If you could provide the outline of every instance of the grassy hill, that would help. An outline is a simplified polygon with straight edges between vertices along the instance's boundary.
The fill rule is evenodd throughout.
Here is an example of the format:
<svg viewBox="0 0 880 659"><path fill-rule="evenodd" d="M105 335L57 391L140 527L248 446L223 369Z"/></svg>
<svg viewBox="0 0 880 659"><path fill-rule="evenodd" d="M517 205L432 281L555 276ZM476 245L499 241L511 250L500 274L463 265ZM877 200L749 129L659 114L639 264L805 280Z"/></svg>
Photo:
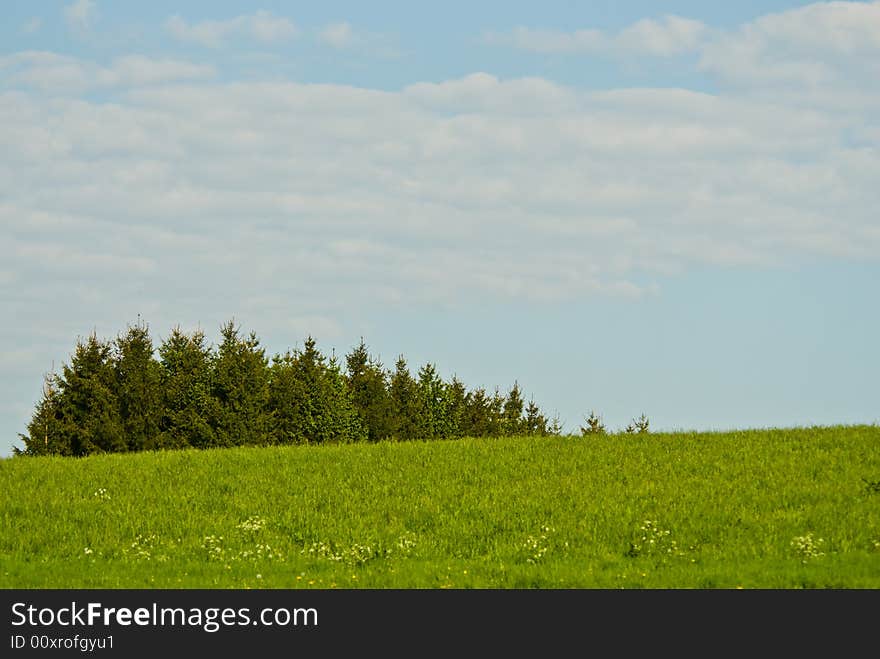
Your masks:
<svg viewBox="0 0 880 659"><path fill-rule="evenodd" d="M731 432L499 439L179 451L94 456L80 459L49 457L0 459L0 587L7 588L387 588L725 588L880 588L880 426L856 426Z"/></svg>

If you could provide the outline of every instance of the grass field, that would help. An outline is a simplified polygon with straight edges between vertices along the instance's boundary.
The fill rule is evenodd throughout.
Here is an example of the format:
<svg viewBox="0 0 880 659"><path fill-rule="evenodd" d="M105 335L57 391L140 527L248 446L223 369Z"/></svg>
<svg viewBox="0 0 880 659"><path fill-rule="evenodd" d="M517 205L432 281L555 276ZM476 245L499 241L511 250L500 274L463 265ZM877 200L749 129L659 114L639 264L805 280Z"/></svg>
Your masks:
<svg viewBox="0 0 880 659"><path fill-rule="evenodd" d="M13 458L0 460L0 585L4 588L551 588L880 588L880 426L856 426L731 432L504 439L179 451L72 458Z"/></svg>

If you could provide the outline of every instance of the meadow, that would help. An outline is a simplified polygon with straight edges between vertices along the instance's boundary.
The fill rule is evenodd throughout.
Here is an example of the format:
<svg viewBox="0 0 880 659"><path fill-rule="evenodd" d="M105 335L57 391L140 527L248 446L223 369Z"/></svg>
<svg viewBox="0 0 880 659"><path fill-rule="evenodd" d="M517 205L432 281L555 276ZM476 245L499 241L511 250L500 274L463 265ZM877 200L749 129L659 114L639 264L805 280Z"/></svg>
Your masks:
<svg viewBox="0 0 880 659"><path fill-rule="evenodd" d="M880 587L880 426L848 426L725 432L622 434L588 437L523 437L163 451L67 458L51 456L0 459L0 588L876 588Z"/></svg>

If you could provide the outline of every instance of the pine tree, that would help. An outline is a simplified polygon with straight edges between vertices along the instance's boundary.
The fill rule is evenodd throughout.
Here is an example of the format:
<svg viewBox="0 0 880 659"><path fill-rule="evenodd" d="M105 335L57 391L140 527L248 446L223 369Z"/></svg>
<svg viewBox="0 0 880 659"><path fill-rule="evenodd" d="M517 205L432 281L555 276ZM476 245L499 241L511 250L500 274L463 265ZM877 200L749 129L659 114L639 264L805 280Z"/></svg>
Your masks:
<svg viewBox="0 0 880 659"><path fill-rule="evenodd" d="M324 375L324 396L326 396L326 415L323 441L350 442L369 440L369 429L365 424L358 412L340 364L334 354L329 360Z"/></svg>
<svg viewBox="0 0 880 659"><path fill-rule="evenodd" d="M204 448L218 445L216 430L213 424L219 415L216 409L217 405L212 395L212 377L214 354L211 347L206 344L204 333L200 330L188 335L176 326L159 348L161 371L162 411L160 421L160 433L153 444L149 444L144 448L180 448L189 446Z"/></svg>
<svg viewBox="0 0 880 659"><path fill-rule="evenodd" d="M389 387L389 392L391 403L392 420L391 424L392 436L397 439L410 440L415 439L418 435L419 429L418 420L419 416L417 384L411 375L404 357L400 355L397 359L394 372L390 378Z"/></svg>
<svg viewBox="0 0 880 659"><path fill-rule="evenodd" d="M494 437L500 437L503 433L503 411L504 405L506 398L501 393L497 386L488 404L489 436Z"/></svg>
<svg viewBox="0 0 880 659"><path fill-rule="evenodd" d="M530 400L526 408L525 429L526 434L532 436L543 436L548 434L547 425L547 420L534 400Z"/></svg>
<svg viewBox="0 0 880 659"><path fill-rule="evenodd" d="M157 440L162 412L161 365L153 359L154 350L147 326L139 324L134 327L129 327L125 335L117 338L115 343L116 353L113 360L115 375L115 389L123 428L129 451L137 451L154 446Z"/></svg>
<svg viewBox="0 0 880 659"><path fill-rule="evenodd" d="M388 389L388 376L380 361L370 356L362 337L360 343L346 357L346 378L353 403L368 433L368 440L377 442L392 435L391 401Z"/></svg>
<svg viewBox="0 0 880 659"><path fill-rule="evenodd" d="M547 434L553 436L561 436L563 430L563 426L557 412L550 421L547 430Z"/></svg>
<svg viewBox="0 0 880 659"><path fill-rule="evenodd" d="M497 390L490 397L484 388L480 387L469 392L465 401L464 424L463 430L466 435L476 437L498 437L501 433L501 415L504 399Z"/></svg>
<svg viewBox="0 0 880 659"><path fill-rule="evenodd" d="M222 446L263 445L270 442L269 385L268 361L259 340L253 332L245 338L241 334L231 319L221 327L222 340L214 364L214 375L212 381L212 393L218 404L217 435L218 444Z"/></svg>
<svg viewBox="0 0 880 659"><path fill-rule="evenodd" d="M465 385L454 375L452 380L446 388L446 411L449 429L449 433L451 437L462 437L466 435L465 423L466 415L466 411L467 391Z"/></svg>
<svg viewBox="0 0 880 659"><path fill-rule="evenodd" d="M367 432L358 415L345 379L335 358L328 360L320 353L313 338L308 336L302 351L289 352L275 357L272 364L269 399L273 417L273 428L274 438L277 443L319 443L357 441L367 438Z"/></svg>
<svg viewBox="0 0 880 659"><path fill-rule="evenodd" d="M114 391L115 377L111 356L111 344L98 340L94 333L84 341L78 340L70 365L64 365L60 383L59 415L61 419L59 440L61 446L69 446L70 454L78 456L99 452L115 452L128 450L121 421L118 402Z"/></svg>
<svg viewBox="0 0 880 659"><path fill-rule="evenodd" d="M65 455L71 455L71 448L69 444L71 433L63 430L62 426L64 420L61 414L60 403L60 385L58 376L52 373L44 375L44 384L42 394L29 423L27 427L27 434L17 434L26 446L23 450L13 446L13 452L17 454L32 455L46 455L50 454Z"/></svg>
<svg viewBox="0 0 880 659"><path fill-rule="evenodd" d="M293 391L297 396L290 402L289 414L290 418L286 425L295 429L302 441L309 443L321 443L325 439L323 431L324 419L329 412L324 395L323 376L325 365L325 357L317 350L315 340L310 335L305 341L303 351L295 353L291 362L293 379L297 385Z"/></svg>
<svg viewBox="0 0 880 659"><path fill-rule="evenodd" d="M419 439L442 439L450 436L452 428L447 413L446 387L433 364L428 363L419 369L416 389L418 401L417 434Z"/></svg>
<svg viewBox="0 0 880 659"><path fill-rule="evenodd" d="M629 423L625 429L625 433L630 434L647 434L649 431L649 420L643 412L638 419L634 419Z"/></svg>
<svg viewBox="0 0 880 659"><path fill-rule="evenodd" d="M465 436L474 437L480 437L485 436L485 389L481 388L477 388L466 393L461 429Z"/></svg>
<svg viewBox="0 0 880 659"><path fill-rule="evenodd" d="M521 433L523 429L523 415L524 401L518 384L516 381L508 394L503 403L501 415L501 430L504 435L511 436L517 435Z"/></svg>
<svg viewBox="0 0 880 659"><path fill-rule="evenodd" d="M273 443L282 444L295 444L308 442L307 432L313 425L306 384L298 375L297 354L288 350L284 355L274 355L270 369L269 404L273 420L272 433Z"/></svg>
<svg viewBox="0 0 880 659"><path fill-rule="evenodd" d="M388 439L436 439L465 436L540 435L561 433L558 418L549 422L532 399L526 407L517 381L505 396L496 388L491 396L481 387L470 392L456 376L448 383L441 378L434 364L426 363L413 378L402 354L390 373L370 354L363 339L345 358L345 370L334 355L325 359L310 336L301 350L274 356L270 363L254 332L243 337L232 320L221 327L222 343L216 348L207 344L201 330L188 335L176 327L158 349L158 362L147 326L139 322L109 344L93 335L78 342L70 362L59 375L47 376L43 393L22 438L25 450L13 449L18 454L86 455L90 453L164 448L334 442ZM644 415L627 430L647 432L648 422Z"/></svg>
<svg viewBox="0 0 880 659"><path fill-rule="evenodd" d="M590 414L586 419L586 426L580 426L581 433L583 437L592 436L606 435L606 428L600 417L592 410Z"/></svg>

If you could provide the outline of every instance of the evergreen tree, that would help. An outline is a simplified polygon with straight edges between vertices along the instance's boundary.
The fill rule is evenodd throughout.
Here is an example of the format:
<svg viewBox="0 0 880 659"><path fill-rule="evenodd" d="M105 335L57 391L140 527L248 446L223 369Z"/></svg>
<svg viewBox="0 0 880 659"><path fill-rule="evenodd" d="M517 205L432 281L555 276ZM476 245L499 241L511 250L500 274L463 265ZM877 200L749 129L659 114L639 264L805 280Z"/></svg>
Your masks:
<svg viewBox="0 0 880 659"><path fill-rule="evenodd" d="M411 375L404 357L400 355L396 361L395 370L390 379L389 390L392 417L391 424L392 436L397 439L406 440L412 440L418 436L419 428L418 420L419 416L417 384Z"/></svg>
<svg viewBox="0 0 880 659"><path fill-rule="evenodd" d="M625 433L630 434L645 434L649 432L649 420L643 412L638 419L633 419L629 425L625 429Z"/></svg>
<svg viewBox="0 0 880 659"><path fill-rule="evenodd" d="M326 359L309 336L302 350L274 356L271 365L254 332L242 337L232 320L221 327L222 341L217 348L207 345L201 330L188 335L176 327L158 349L158 362L147 326L139 322L109 344L94 337L78 341L70 362L59 375L47 376L43 393L21 438L26 447L15 454L85 455L90 453L164 448L306 443L395 439L435 439L466 436L535 435L560 434L558 418L549 422L532 399L526 407L517 381L505 397L497 388L490 396L482 387L469 392L456 376L446 384L432 363L425 364L413 378L402 354L391 373L370 355L363 339L345 358L345 370L335 356ZM646 432L648 422L644 416L628 430Z"/></svg>
<svg viewBox="0 0 880 659"><path fill-rule="evenodd" d="M485 436L485 426L487 425L485 421L485 389L481 388L477 388L466 393L464 411L462 416L461 429L462 433L466 436L475 437L481 437Z"/></svg>
<svg viewBox="0 0 880 659"><path fill-rule="evenodd" d="M427 363L419 369L416 389L418 401L417 434L419 439L442 439L450 436L452 428L448 415L446 393L446 386L433 364Z"/></svg>
<svg viewBox="0 0 880 659"><path fill-rule="evenodd" d="M327 412L325 419L325 424L323 441L341 441L345 442L364 441L369 440L369 429L365 424L358 412L340 364L334 354L329 360L324 376L324 389L327 400L326 404Z"/></svg>
<svg viewBox="0 0 880 659"><path fill-rule="evenodd" d="M526 433L531 436L543 436L548 434L547 425L549 423L534 400L530 400L526 409L526 415L524 423L524 429Z"/></svg>
<svg viewBox="0 0 880 659"><path fill-rule="evenodd" d="M449 433L451 437L462 437L467 434L465 428L467 391L465 385L454 375L452 381L447 385L445 393L446 397L446 409L447 421L449 428Z"/></svg>
<svg viewBox="0 0 880 659"><path fill-rule="evenodd" d="M580 428L582 436L591 436L606 435L606 428L600 417L592 410L590 414L585 420L587 425Z"/></svg>
<svg viewBox="0 0 880 659"><path fill-rule="evenodd" d="M111 355L111 344L98 340L94 333L86 341L78 340L70 365L64 365L60 382L59 415L62 421L59 428L61 446L68 446L71 455L79 456L99 452L114 452L128 450L119 413L119 406L114 390L115 376Z"/></svg>
<svg viewBox="0 0 880 659"><path fill-rule="evenodd" d="M557 412L549 422L547 430L547 434L553 436L560 436L563 430L563 426Z"/></svg>
<svg viewBox="0 0 880 659"><path fill-rule="evenodd" d="M520 434L524 428L523 420L524 402L518 383L516 381L502 404L501 419L501 430L504 435L511 436Z"/></svg>
<svg viewBox="0 0 880 659"><path fill-rule="evenodd" d="M287 425L296 429L302 441L309 443L321 443L325 440L324 422L329 413L324 388L325 359L318 349L313 338L309 336L304 343L304 349L300 352L295 352L291 362L293 379L299 385L293 390L297 397L292 400L289 412L291 414L290 421Z"/></svg>
<svg viewBox="0 0 880 659"><path fill-rule="evenodd" d="M212 381L212 393L217 402L217 441L220 446L263 445L270 442L269 385L268 361L259 340L253 332L247 337L241 337L232 319L221 327L222 340L214 364L214 375Z"/></svg>
<svg viewBox="0 0 880 659"><path fill-rule="evenodd" d="M288 351L283 355L275 355L270 368L269 405L273 420L272 435L273 443L282 444L295 444L307 442L310 429L314 427L312 406L307 384L298 372L300 367L296 353Z"/></svg>
<svg viewBox="0 0 880 659"><path fill-rule="evenodd" d="M204 448L218 445L217 436L213 422L217 418L216 403L212 396L212 375L214 355L210 346L206 345L204 333L200 330L188 335L176 326L159 348L161 370L162 414L160 420L160 433L153 444L147 444L144 448L180 448L189 446Z"/></svg>
<svg viewBox="0 0 880 659"><path fill-rule="evenodd" d="M60 385L58 376L53 373L44 375L44 384L42 394L30 421L27 427L27 433L18 435L25 445L24 450L13 447L14 454L37 455L57 454L62 455L71 455L71 448L69 443L71 432L65 432L62 426L64 422L60 407Z"/></svg>
<svg viewBox="0 0 880 659"><path fill-rule="evenodd" d="M503 433L503 409L506 398L501 393L497 386L489 401L488 406L489 436L494 437L500 437Z"/></svg>
<svg viewBox="0 0 880 659"><path fill-rule="evenodd" d="M368 440L375 441L387 438L392 434L391 401L388 389L388 376L381 363L370 356L362 337L360 343L346 357L346 376L353 403L368 433Z"/></svg>
<svg viewBox="0 0 880 659"><path fill-rule="evenodd" d="M154 350L147 326L139 324L134 327L129 327L125 335L117 338L115 344L116 352L113 364L115 371L115 389L124 433L129 450L138 451L155 445L159 432L159 426L162 414L161 367L154 359Z"/></svg>
<svg viewBox="0 0 880 659"><path fill-rule="evenodd" d="M367 430L361 423L345 379L335 358L328 361L319 351L313 338L308 336L302 351L296 351L276 356L272 364L269 397L273 418L274 440L279 443L319 443L362 440L367 438Z"/></svg>
<svg viewBox="0 0 880 659"><path fill-rule="evenodd" d="M464 424L466 429L465 434L475 437L498 437L501 433L501 416L504 400L497 389L493 395L488 395L485 389L481 387L468 392L465 402Z"/></svg>

